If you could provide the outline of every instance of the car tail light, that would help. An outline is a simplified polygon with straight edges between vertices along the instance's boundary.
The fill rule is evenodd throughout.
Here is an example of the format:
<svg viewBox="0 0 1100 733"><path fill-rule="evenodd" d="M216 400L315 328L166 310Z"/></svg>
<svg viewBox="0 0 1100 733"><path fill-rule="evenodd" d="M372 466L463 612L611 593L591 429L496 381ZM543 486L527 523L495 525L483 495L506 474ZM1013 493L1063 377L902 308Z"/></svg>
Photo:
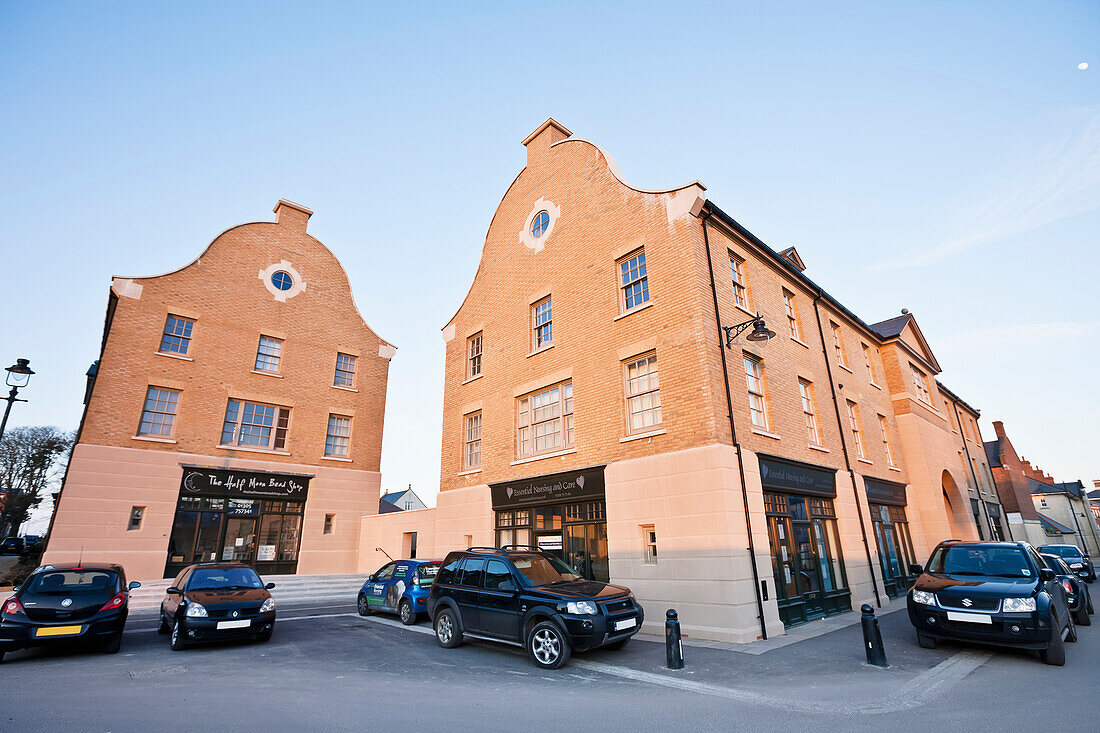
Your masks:
<svg viewBox="0 0 1100 733"><path fill-rule="evenodd" d="M1073 584L1067 579L1063 579L1062 584L1067 593L1073 594L1075 591Z"/></svg>
<svg viewBox="0 0 1100 733"><path fill-rule="evenodd" d="M20 601L14 597L10 597L4 604L3 609L4 613L11 615L24 615L24 609Z"/></svg>
<svg viewBox="0 0 1100 733"><path fill-rule="evenodd" d="M116 609L123 607L127 601L127 593L123 592L117 594L109 601L101 607L100 612L104 611Z"/></svg>

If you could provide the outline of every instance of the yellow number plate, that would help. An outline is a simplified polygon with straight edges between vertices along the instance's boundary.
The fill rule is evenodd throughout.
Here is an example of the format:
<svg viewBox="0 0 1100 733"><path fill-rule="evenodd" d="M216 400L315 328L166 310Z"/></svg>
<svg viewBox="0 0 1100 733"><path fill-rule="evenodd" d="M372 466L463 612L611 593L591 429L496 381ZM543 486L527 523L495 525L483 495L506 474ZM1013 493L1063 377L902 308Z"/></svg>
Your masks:
<svg viewBox="0 0 1100 733"><path fill-rule="evenodd" d="M41 627L35 630L35 637L57 636L72 635L80 634L83 630L83 626L79 625L73 626Z"/></svg>

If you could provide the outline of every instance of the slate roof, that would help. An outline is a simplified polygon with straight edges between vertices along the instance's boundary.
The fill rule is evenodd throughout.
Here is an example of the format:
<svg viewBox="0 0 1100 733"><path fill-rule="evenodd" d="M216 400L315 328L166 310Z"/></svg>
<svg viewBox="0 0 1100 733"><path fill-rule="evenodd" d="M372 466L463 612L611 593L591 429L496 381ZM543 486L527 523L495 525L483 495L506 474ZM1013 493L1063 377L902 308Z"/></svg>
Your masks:
<svg viewBox="0 0 1100 733"><path fill-rule="evenodd" d="M1080 480L1073 482L1056 483L1055 485L1061 488L1068 493L1069 493L1078 498L1082 498L1084 491L1084 487L1082 482Z"/></svg>
<svg viewBox="0 0 1100 733"><path fill-rule="evenodd" d="M1028 486L1032 495L1070 493L1060 485L1054 484L1049 484L1027 477Z"/></svg>
<svg viewBox="0 0 1100 733"><path fill-rule="evenodd" d="M1074 534L1074 530L1058 522L1047 517L1040 513L1038 516L1040 521L1044 528L1058 532L1062 534Z"/></svg>
<svg viewBox="0 0 1100 733"><path fill-rule="evenodd" d="M905 314L876 323L870 325L869 327L885 339L898 337L912 318L912 314Z"/></svg>

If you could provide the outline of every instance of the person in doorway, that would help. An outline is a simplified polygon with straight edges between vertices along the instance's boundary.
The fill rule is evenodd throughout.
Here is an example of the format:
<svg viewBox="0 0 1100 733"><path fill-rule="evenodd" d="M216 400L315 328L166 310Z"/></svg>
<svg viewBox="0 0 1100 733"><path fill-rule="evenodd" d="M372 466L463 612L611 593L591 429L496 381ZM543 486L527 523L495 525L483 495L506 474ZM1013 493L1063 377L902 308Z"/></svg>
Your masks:
<svg viewBox="0 0 1100 733"><path fill-rule="evenodd" d="M588 566L587 559L583 551L578 550L574 554L574 567L578 575L585 579L590 579L588 573Z"/></svg>

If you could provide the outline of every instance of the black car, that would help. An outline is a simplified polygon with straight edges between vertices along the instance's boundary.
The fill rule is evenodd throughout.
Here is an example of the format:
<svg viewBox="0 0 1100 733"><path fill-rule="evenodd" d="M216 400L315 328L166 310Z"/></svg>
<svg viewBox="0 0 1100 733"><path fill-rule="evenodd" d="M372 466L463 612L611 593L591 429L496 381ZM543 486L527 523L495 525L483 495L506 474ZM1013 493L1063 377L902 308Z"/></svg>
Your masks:
<svg viewBox="0 0 1100 733"><path fill-rule="evenodd" d="M0 555L21 555L25 550L26 546L24 538L11 536L0 539Z"/></svg>
<svg viewBox="0 0 1100 733"><path fill-rule="evenodd" d="M1041 558L1051 570L1055 572L1067 595L1067 604L1077 625L1084 626L1091 625L1092 602L1086 582L1073 571L1060 556L1047 553L1040 553Z"/></svg>
<svg viewBox="0 0 1100 733"><path fill-rule="evenodd" d="M546 669L555 669L564 665L572 652L600 648L621 649L639 629L645 614L628 588L585 579L557 557L533 547L509 545L503 548L473 548L448 554L437 574L428 597L427 609L440 645L446 648L456 647L467 637L523 645L534 664Z"/></svg>
<svg viewBox="0 0 1100 733"><path fill-rule="evenodd" d="M159 633L171 635L171 649L178 652L191 643L249 638L265 643L271 638L276 617L275 602L270 593L275 583L265 584L251 567L237 563L202 563L186 567L174 580L161 604Z"/></svg>
<svg viewBox="0 0 1100 733"><path fill-rule="evenodd" d="M934 648L938 639L944 639L1038 650L1044 662L1060 666L1065 664L1064 641L1076 642L1076 630L1071 617L1063 585L1030 545L1022 543L947 541L936 546L925 569L915 565L910 570L920 575L907 595L908 612L921 647Z"/></svg>
<svg viewBox="0 0 1100 733"><path fill-rule="evenodd" d="M95 641L102 642L107 653L118 653L128 612L128 591L141 585L137 581L127 584L121 565L85 565L44 565L33 571L0 608L0 662L7 652L29 647Z"/></svg>
<svg viewBox="0 0 1100 733"><path fill-rule="evenodd" d="M1037 548L1040 553L1048 553L1060 556L1073 571L1090 583L1095 581L1097 577L1095 567L1089 556L1074 545L1057 544L1041 546Z"/></svg>

